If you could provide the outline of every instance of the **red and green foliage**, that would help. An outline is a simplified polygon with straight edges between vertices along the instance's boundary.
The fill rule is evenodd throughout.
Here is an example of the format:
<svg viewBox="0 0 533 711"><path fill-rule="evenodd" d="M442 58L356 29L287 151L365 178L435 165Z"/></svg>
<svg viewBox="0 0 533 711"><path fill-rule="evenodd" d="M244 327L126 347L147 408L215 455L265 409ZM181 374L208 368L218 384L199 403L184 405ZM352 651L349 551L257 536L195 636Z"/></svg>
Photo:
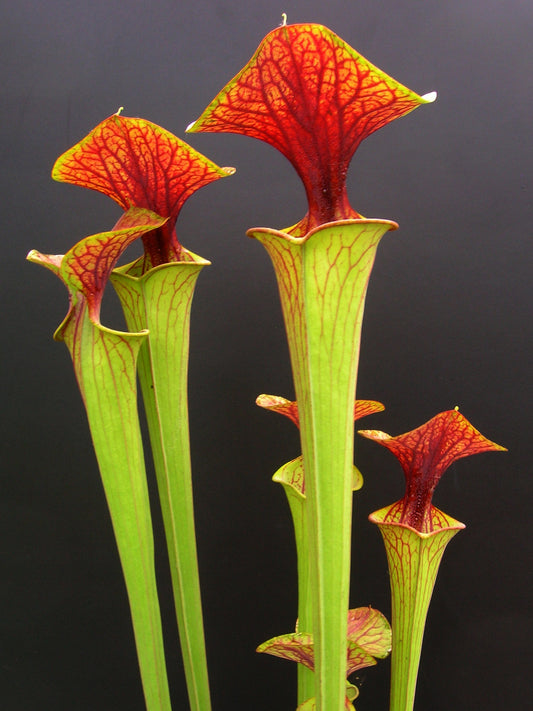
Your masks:
<svg viewBox="0 0 533 711"><path fill-rule="evenodd" d="M370 607L362 607L349 610L348 615L346 654L346 665L345 672L347 678L356 671L377 664L376 658L385 658L391 652L391 628L385 617L378 611ZM314 673L315 667L315 648L313 634L296 631L296 632L273 638L260 645L256 651L299 663ZM357 689L347 682L346 686L347 696L345 700L345 708L352 709L351 701L357 694ZM312 698L302 702L299 706L298 710L316 708L316 700Z"/></svg>
<svg viewBox="0 0 533 711"><path fill-rule="evenodd" d="M433 493L444 471L456 460L471 455L488 451L506 451L505 448L485 438L458 410L454 409L440 413L421 426L407 433L393 437L383 432L374 430L361 430L359 434L380 444L390 450L398 459L404 471L406 486L404 498L391 508L386 520L404 524L422 533L429 533L443 525L439 512L431 505Z"/></svg>
<svg viewBox="0 0 533 711"><path fill-rule="evenodd" d="M276 272L289 345L297 401L261 394L256 404L289 417L301 431L302 455L280 468L273 478L284 486L292 512L298 553L299 629L261 644L258 651L299 662L298 711L351 709L357 691L345 678L358 669L372 665L391 650L391 628L381 613L369 607L349 610L352 493L362 487L362 476L353 465L353 421L384 409L378 402L354 399L366 291L381 236L398 225L390 220L366 220L349 204L346 183L350 162L359 144L376 130L435 98L436 94L418 95L374 66L326 27L315 24L281 25L266 36L248 63L220 92L188 131L240 133L270 143L290 161L303 183L308 203L307 215L285 231L263 228L247 232L265 246ZM55 162L52 178L98 191L112 198L125 212L112 230L84 238L63 256L31 252L28 258L52 270L68 286L70 310L54 336L68 345L86 409L111 514L129 596L147 705L150 711L170 711L154 564L151 518L137 410L137 375L142 388L159 490L191 708L195 711L209 711L210 702L195 541L187 407L187 378L190 306L198 274L207 262L181 246L175 228L180 208L196 190L235 171L219 167L168 131L144 119L123 117L119 112L104 120ZM469 455L504 448L485 438L456 410L445 411L413 431L394 437L373 429L359 432L386 447L398 458L405 473L406 491L402 500L371 515L383 534L391 573L393 634L392 711L408 711L412 708L425 619L442 554L450 538L464 526L431 505L439 478L453 461ZM110 277L120 297L130 333L112 331L100 325L100 308L105 287ZM144 241L144 257L115 270L120 255L139 237Z"/></svg>
<svg viewBox="0 0 533 711"><path fill-rule="evenodd" d="M407 433L393 437L381 431L363 430L360 434L386 447L397 457L404 471L407 492L401 500L370 515L370 520L379 526L384 541L390 575L393 645L391 671L391 711L412 711L413 707L426 617L441 560L448 542L465 526L432 505L433 493L444 471L456 460L471 455L488 451L502 451L506 449L486 438L456 409L440 413L421 426Z"/></svg>
<svg viewBox="0 0 533 711"><path fill-rule="evenodd" d="M234 172L234 168L221 168L168 131L147 120L122 116L117 113L102 121L87 136L57 159L52 172L53 179L100 191L113 199L125 210L133 206L146 208L168 219L163 226L145 235L143 239L147 261L145 269L164 263L191 259L176 236L175 225L180 209L188 198L199 188Z"/></svg>
<svg viewBox="0 0 533 711"><path fill-rule="evenodd" d="M298 405L296 401L290 401L281 396L262 394L256 400L256 404L263 408L286 416L299 427L299 420ZM379 402L368 400L356 400L354 404L354 422L368 415L385 410L384 406Z"/></svg>
<svg viewBox="0 0 533 711"><path fill-rule="evenodd" d="M129 597L147 706L152 711L170 708L153 560L152 531L137 410L137 365L147 414L167 539L178 622L191 709L209 711L210 701L195 543L187 407L188 338L190 305L197 275L207 262L185 249L176 238L175 223L183 203L195 190L235 171L219 167L167 131L150 122L115 114L99 124L89 135L58 158L52 174L55 179L100 191L115 200L126 212L112 231L90 236L73 247L64 257L30 253L29 258L51 269L67 284L70 296L70 311L55 335L69 347L87 413L116 536ZM143 238L144 256L117 271L113 280L123 305L130 333L113 332L99 325L99 316L103 292L120 255L138 236Z"/></svg>
<svg viewBox="0 0 533 711"><path fill-rule="evenodd" d="M303 514L300 538L306 542L311 600L306 601L304 619L311 621L316 649L316 703L320 711L338 711L344 699L343 658L345 651L349 585L353 474L353 417L350 410L354 402L362 318L366 290L378 243L385 232L398 226L387 220L365 220L349 203L346 187L347 168L360 142L374 131L426 102L434 100L434 96L420 97L372 65L330 30L317 24L282 25L268 34L246 66L226 85L188 130L238 133L268 142L288 158L303 182L308 202L308 212L298 223L280 232L270 229L249 230L248 234L265 245L276 272L290 350L300 426L307 512ZM289 480L302 479L298 462L285 469ZM296 422L296 409L291 405L285 412ZM300 704L303 691L307 684L299 687Z"/></svg>
<svg viewBox="0 0 533 711"><path fill-rule="evenodd" d="M433 95L419 96L378 69L329 29L319 24L296 24L277 27L265 37L248 63L219 93L198 119L188 127L188 131L227 132L241 134L263 140L276 148L289 159L303 182L309 205L309 212L299 223L288 230L293 236L301 236L318 226L331 221L361 217L349 204L346 188L346 176L351 159L362 140L391 121L408 113L421 104L433 100Z"/></svg>

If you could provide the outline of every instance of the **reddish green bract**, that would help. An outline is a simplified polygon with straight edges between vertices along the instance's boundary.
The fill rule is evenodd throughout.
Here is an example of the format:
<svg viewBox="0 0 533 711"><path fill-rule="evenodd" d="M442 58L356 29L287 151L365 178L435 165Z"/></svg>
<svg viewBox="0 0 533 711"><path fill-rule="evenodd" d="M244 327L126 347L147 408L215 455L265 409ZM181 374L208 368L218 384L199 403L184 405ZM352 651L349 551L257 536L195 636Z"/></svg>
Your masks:
<svg viewBox="0 0 533 711"><path fill-rule="evenodd" d="M27 256L30 260L44 265L60 277L69 290L71 298L71 310L78 298L78 294L82 295L87 305L89 317L93 323L99 323L100 308L104 290L110 274L124 250L134 241L148 232L161 228L168 220L146 209L131 207L120 219L111 231L88 236L77 243L64 255L42 255L34 250Z"/></svg>
<svg viewBox="0 0 533 711"><path fill-rule="evenodd" d="M299 427L299 419L298 406L296 401L290 401L280 396L261 394L256 400L256 404L265 409L285 415ZM374 413L382 411L385 409L382 403L376 401L366 400L356 400L354 404L354 421Z"/></svg>
<svg viewBox="0 0 533 711"><path fill-rule="evenodd" d="M52 177L56 180L70 183L102 192L114 200L125 210L133 206L146 208L169 219L161 228L142 238L150 266L186 258L187 254L178 241L175 232L175 225L178 214L185 201L198 189L235 171L230 168L221 168L196 151L186 143L164 129L149 121L114 114L100 123L83 139L57 159L52 171Z"/></svg>
<svg viewBox="0 0 533 711"><path fill-rule="evenodd" d="M153 230L160 228L167 222L168 218L163 218L145 209L132 207L119 220L112 231L102 233L88 237L76 244L64 257L61 271L67 282L86 295L90 318L94 322L98 321L101 303L105 287L112 271L121 255L130 244L140 237Z"/></svg>
<svg viewBox="0 0 533 711"><path fill-rule="evenodd" d="M445 470L457 459L486 451L506 451L505 448L489 440L473 427L467 419L455 409L443 412L419 427L407 433L393 437L381 431L369 430L358 431L361 435L377 442L391 451L398 459L404 471L406 483L406 492L404 498L391 509L391 521L405 524L422 533L428 533L439 527L440 513L431 503L434 490Z"/></svg>
<svg viewBox="0 0 533 711"><path fill-rule="evenodd" d="M347 658L346 677L358 669L376 664L376 658L385 658L391 651L391 632L389 624L384 616L378 611L370 607L365 607L348 610ZM269 640L258 647L257 651L300 663L314 671L314 642L312 634L296 632L291 634L283 635Z"/></svg>
<svg viewBox="0 0 533 711"><path fill-rule="evenodd" d="M318 24L297 24L279 27L268 34L246 66L227 84L196 121L188 127L187 131L229 132L247 135L271 144L290 160L304 184L309 204L309 214L289 231L299 237L317 226L331 221L361 217L348 203L345 181L350 160L361 141L378 129L422 104L433 100L434 96L421 97L397 82L369 62L329 29Z"/></svg>

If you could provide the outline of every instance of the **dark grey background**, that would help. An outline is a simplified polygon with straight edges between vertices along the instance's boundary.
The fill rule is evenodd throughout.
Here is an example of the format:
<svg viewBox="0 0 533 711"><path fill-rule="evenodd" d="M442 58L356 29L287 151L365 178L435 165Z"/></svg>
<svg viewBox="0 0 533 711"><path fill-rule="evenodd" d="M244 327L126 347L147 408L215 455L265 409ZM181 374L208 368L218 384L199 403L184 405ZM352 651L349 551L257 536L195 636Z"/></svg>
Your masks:
<svg viewBox="0 0 533 711"><path fill-rule="evenodd" d="M236 165L237 175L203 189L188 201L177 224L180 240L213 263L200 277L193 309L190 380L191 421L200 564L215 711L294 709L294 669L290 663L254 654L256 644L293 628L296 607L295 560L290 519L283 492L269 481L277 467L299 453L298 433L289 422L256 408L253 401L260 391L293 396L290 370L275 282L267 254L244 234L252 226L282 227L296 222L305 212L304 193L290 165L270 147L242 136L184 135L184 129L246 61L286 10L290 22L315 21L329 26L374 63L420 94L437 89L440 98L370 137L358 151L349 176L352 205L364 215L398 220L401 229L383 239L370 286L365 317L358 396L383 400L388 410L364 424L398 434L455 405L487 436L510 448L508 454L486 454L457 462L442 480L434 502L468 526L448 547L431 607L420 675L417 708L432 711L492 711L531 707L531 678L531 354L532 51L533 7L529 0L373 1L236 1L20 0L4 4L0 25L1 155L3 448L0 502L0 707L8 711L141 711L143 703L121 574L83 410L66 348L50 338L68 308L64 287L48 273L23 261L30 248L61 254L83 236L111 228L121 210L105 196L53 182L48 175L56 157L119 107L164 126L222 165ZM391 455L368 441L357 441L356 459L367 480L356 500L352 603L390 611L386 565L379 534L366 520L370 512L401 497L402 472ZM158 547L170 680L176 709L187 708L162 545ZM387 709L388 663L361 672L362 689L357 711ZM105 325L122 325L113 299L104 308Z"/></svg>

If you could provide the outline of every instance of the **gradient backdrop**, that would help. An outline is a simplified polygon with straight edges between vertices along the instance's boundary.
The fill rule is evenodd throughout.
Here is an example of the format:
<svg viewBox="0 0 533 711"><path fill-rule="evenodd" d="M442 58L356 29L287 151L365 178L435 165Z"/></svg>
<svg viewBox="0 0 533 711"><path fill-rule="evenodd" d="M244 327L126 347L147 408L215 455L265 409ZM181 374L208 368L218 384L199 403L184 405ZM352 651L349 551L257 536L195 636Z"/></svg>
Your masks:
<svg viewBox="0 0 533 711"><path fill-rule="evenodd" d="M289 22L312 21L327 25L374 63L417 92L439 91L439 99L369 137L352 163L349 188L352 205L364 215L398 220L401 229L383 239L370 285L365 316L358 396L384 401L387 411L361 424L399 434L456 405L488 437L510 448L508 454L484 454L457 463L441 482L434 503L468 526L448 547L430 612L420 675L417 708L432 711L491 711L529 709L533 692L531 680L531 415L532 151L531 146L533 5L527 0L374 1L171 0L21 0L3 4L0 26L0 157L2 253L2 463L0 501L0 708L6 711L143 711L143 700L121 573L81 402L66 348L51 339L68 306L64 287L46 271L24 261L29 248L61 254L83 236L111 228L121 211L105 196L54 182L48 177L55 158L122 105L125 115L146 117L175 133L221 165L237 166L236 176L205 188L188 201L177 224L181 242L214 263L200 276L193 309L190 379L191 426L200 565L215 711L288 711L294 708L295 669L287 662L254 654L256 644L293 628L296 608L295 557L289 512L282 489L269 481L277 467L300 453L297 431L290 423L254 406L259 392L294 395L273 269L260 245L244 237L249 226L290 226L305 213L304 195L294 170L273 148L251 139L228 135L185 135L184 129L252 55L262 37L288 13ZM352 606L370 604L389 613L388 579L382 542L366 515L402 496L403 475L392 455L368 441L356 441L356 460L367 481L355 501ZM187 709L163 547L158 546L171 687L176 709ZM387 709L388 662L362 672L358 711ZM120 314L110 293L102 317L106 325L121 327Z"/></svg>

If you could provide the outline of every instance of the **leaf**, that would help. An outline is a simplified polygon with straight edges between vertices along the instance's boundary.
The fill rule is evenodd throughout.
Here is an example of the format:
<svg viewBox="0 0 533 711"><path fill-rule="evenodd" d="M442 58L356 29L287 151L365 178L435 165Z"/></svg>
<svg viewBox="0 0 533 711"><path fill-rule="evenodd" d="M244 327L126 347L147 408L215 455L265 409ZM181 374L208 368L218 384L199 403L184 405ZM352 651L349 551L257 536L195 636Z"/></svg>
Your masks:
<svg viewBox="0 0 533 711"><path fill-rule="evenodd" d="M299 612L315 635L318 704L337 710L342 702L340 681L346 675L346 644L352 509L353 459L353 411L362 318L366 291L375 253L382 236L396 224L385 221L366 221L356 220L331 223L312 231L302 238L269 229L257 229L247 233L263 243L271 258L276 272L288 339L299 415L305 479L306 506L309 516L307 539L308 574L312 616ZM302 694L301 701L309 697Z"/></svg>
<svg viewBox="0 0 533 711"><path fill-rule="evenodd" d="M312 635L307 633L292 633L273 638L265 642L258 647L256 651L260 653L265 653L302 664L312 671L314 668L314 644Z"/></svg>
<svg viewBox="0 0 533 711"><path fill-rule="evenodd" d="M47 266L69 286L71 301L69 312L54 337L64 341L71 353L74 369L87 414L93 443L111 517L128 594L147 711L170 711L170 705L155 570L151 515L144 463L141 432L137 412L136 364L139 352L148 332L123 333L103 327L98 320L89 318L88 299L98 299L98 294L91 291L91 281L83 268L71 274L70 269L75 260L65 265L62 255L42 255L34 250L28 256L28 260ZM94 246L99 244L97 236L88 237L88 244ZM114 259L108 254L101 263L109 266ZM103 242L105 250L109 243L107 237ZM98 269L94 283L98 285Z"/></svg>
<svg viewBox="0 0 533 711"><path fill-rule="evenodd" d="M296 401L291 401L281 396L262 394L256 398L256 404L261 407L286 416L299 427L298 405Z"/></svg>
<svg viewBox="0 0 533 711"><path fill-rule="evenodd" d="M201 269L210 262L195 257L195 261L164 264L141 275L137 273L137 262L113 270L111 281L120 299L129 330L148 330L150 335L140 352L138 370L156 475L160 506L164 524L181 649L189 697L190 711L207 711L211 708L195 535L193 490L189 438L187 390L190 314L196 281Z"/></svg>
<svg viewBox="0 0 533 711"><path fill-rule="evenodd" d="M102 297L110 274L124 250L137 239L147 233L162 226L168 219L142 208L132 207L124 214L111 231L89 236L80 241L66 253L61 263L60 275L70 289L82 292L86 297L90 317L93 322L98 322Z"/></svg>
<svg viewBox="0 0 533 711"><path fill-rule="evenodd" d="M286 488L288 487L303 499L305 499L305 480L303 464L303 458L301 455L285 464L277 470L273 477L273 481L282 484ZM363 476L357 467L353 466L352 483L352 491L357 491L361 489L363 485Z"/></svg>
<svg viewBox="0 0 533 711"><path fill-rule="evenodd" d="M391 645L391 632L389 623L383 615L378 611L369 607L349 610L348 615L347 666L346 677L360 668L376 665L375 657L384 658L390 653ZM296 632L275 637L260 645L256 651L261 653L265 653L302 664L313 671L315 663L315 648L312 634Z"/></svg>
<svg viewBox="0 0 533 711"><path fill-rule="evenodd" d="M447 544L465 525L432 507L432 511L438 515L439 527L429 532L421 532L397 520L403 501L370 514L370 520L378 525L384 540L389 570L391 593L391 615L393 642L391 667L390 711L404 711L413 707L425 622L439 567Z"/></svg>
<svg viewBox="0 0 533 711"><path fill-rule="evenodd" d="M261 407L286 416L299 427L299 418L298 405L296 401L290 401L281 396L262 394L256 398L256 404ZM354 404L354 421L366 416L385 409L381 402L369 400L356 400Z"/></svg>
<svg viewBox="0 0 533 711"><path fill-rule="evenodd" d="M234 168L221 168L171 133L153 123L140 118L132 118L114 114L99 124L83 139L59 157L52 170L52 177L57 181L70 183L101 192L113 199L126 211L133 206L145 208L169 219L162 229L145 240L145 249L150 255L152 265L180 260L182 250L174 231L178 214L185 201L198 189L220 178L234 173Z"/></svg>
<svg viewBox="0 0 533 711"><path fill-rule="evenodd" d="M87 136L57 159L52 171L52 176L55 180L93 189L108 195L125 210L132 206L145 207L166 217L176 217L179 210L188 197L199 188L229 174L234 169L220 168L186 143L156 124L140 118L131 118L114 114L97 125Z"/></svg>
<svg viewBox="0 0 533 711"><path fill-rule="evenodd" d="M406 493L402 502L399 522L404 523L421 532L427 532L433 530L432 508L431 504L433 493L444 471L456 460L468 456L488 451L506 451L505 448L485 438L459 411L455 409L440 413L419 427L407 433L393 437L384 432L373 430L360 430L359 434L380 444L390 450L398 459L404 471L406 483Z"/></svg>
<svg viewBox="0 0 533 711"><path fill-rule="evenodd" d="M285 488L289 487L293 491L297 493L300 498L305 499L305 480L303 464L303 457L300 456L285 464L277 470L273 477L273 481L282 484Z"/></svg>
<svg viewBox="0 0 533 711"><path fill-rule="evenodd" d="M374 657L385 658L390 653L392 644L392 638L390 625L384 615L377 610L370 607L362 607L349 610L348 615L348 638Z"/></svg>
<svg viewBox="0 0 533 711"><path fill-rule="evenodd" d="M393 120L434 99L433 95L419 96L374 66L329 29L317 24L297 24L276 28L265 37L249 62L219 93L187 131L229 132L247 135L264 141L276 148L290 160L304 184L309 204L309 214L290 233L300 235L319 225L335 220L356 218L360 216L349 204L345 184L348 167L355 150L364 138Z"/></svg>
<svg viewBox="0 0 533 711"><path fill-rule="evenodd" d="M357 644L349 640L347 647L347 676L355 672L356 670L376 665L377 663L376 659L370 654L364 650Z"/></svg>
<svg viewBox="0 0 533 711"><path fill-rule="evenodd" d="M71 306L66 318L56 333L56 337L61 337L61 332L70 317L74 306L82 294L87 306L90 318L93 323L99 323L99 312L104 291L110 274L120 256L131 243L146 233L163 225L168 220L147 210L133 207L126 212L111 231L88 236L80 241L64 255L46 255L32 249L27 256L28 260L46 267L62 280L69 290Z"/></svg>

